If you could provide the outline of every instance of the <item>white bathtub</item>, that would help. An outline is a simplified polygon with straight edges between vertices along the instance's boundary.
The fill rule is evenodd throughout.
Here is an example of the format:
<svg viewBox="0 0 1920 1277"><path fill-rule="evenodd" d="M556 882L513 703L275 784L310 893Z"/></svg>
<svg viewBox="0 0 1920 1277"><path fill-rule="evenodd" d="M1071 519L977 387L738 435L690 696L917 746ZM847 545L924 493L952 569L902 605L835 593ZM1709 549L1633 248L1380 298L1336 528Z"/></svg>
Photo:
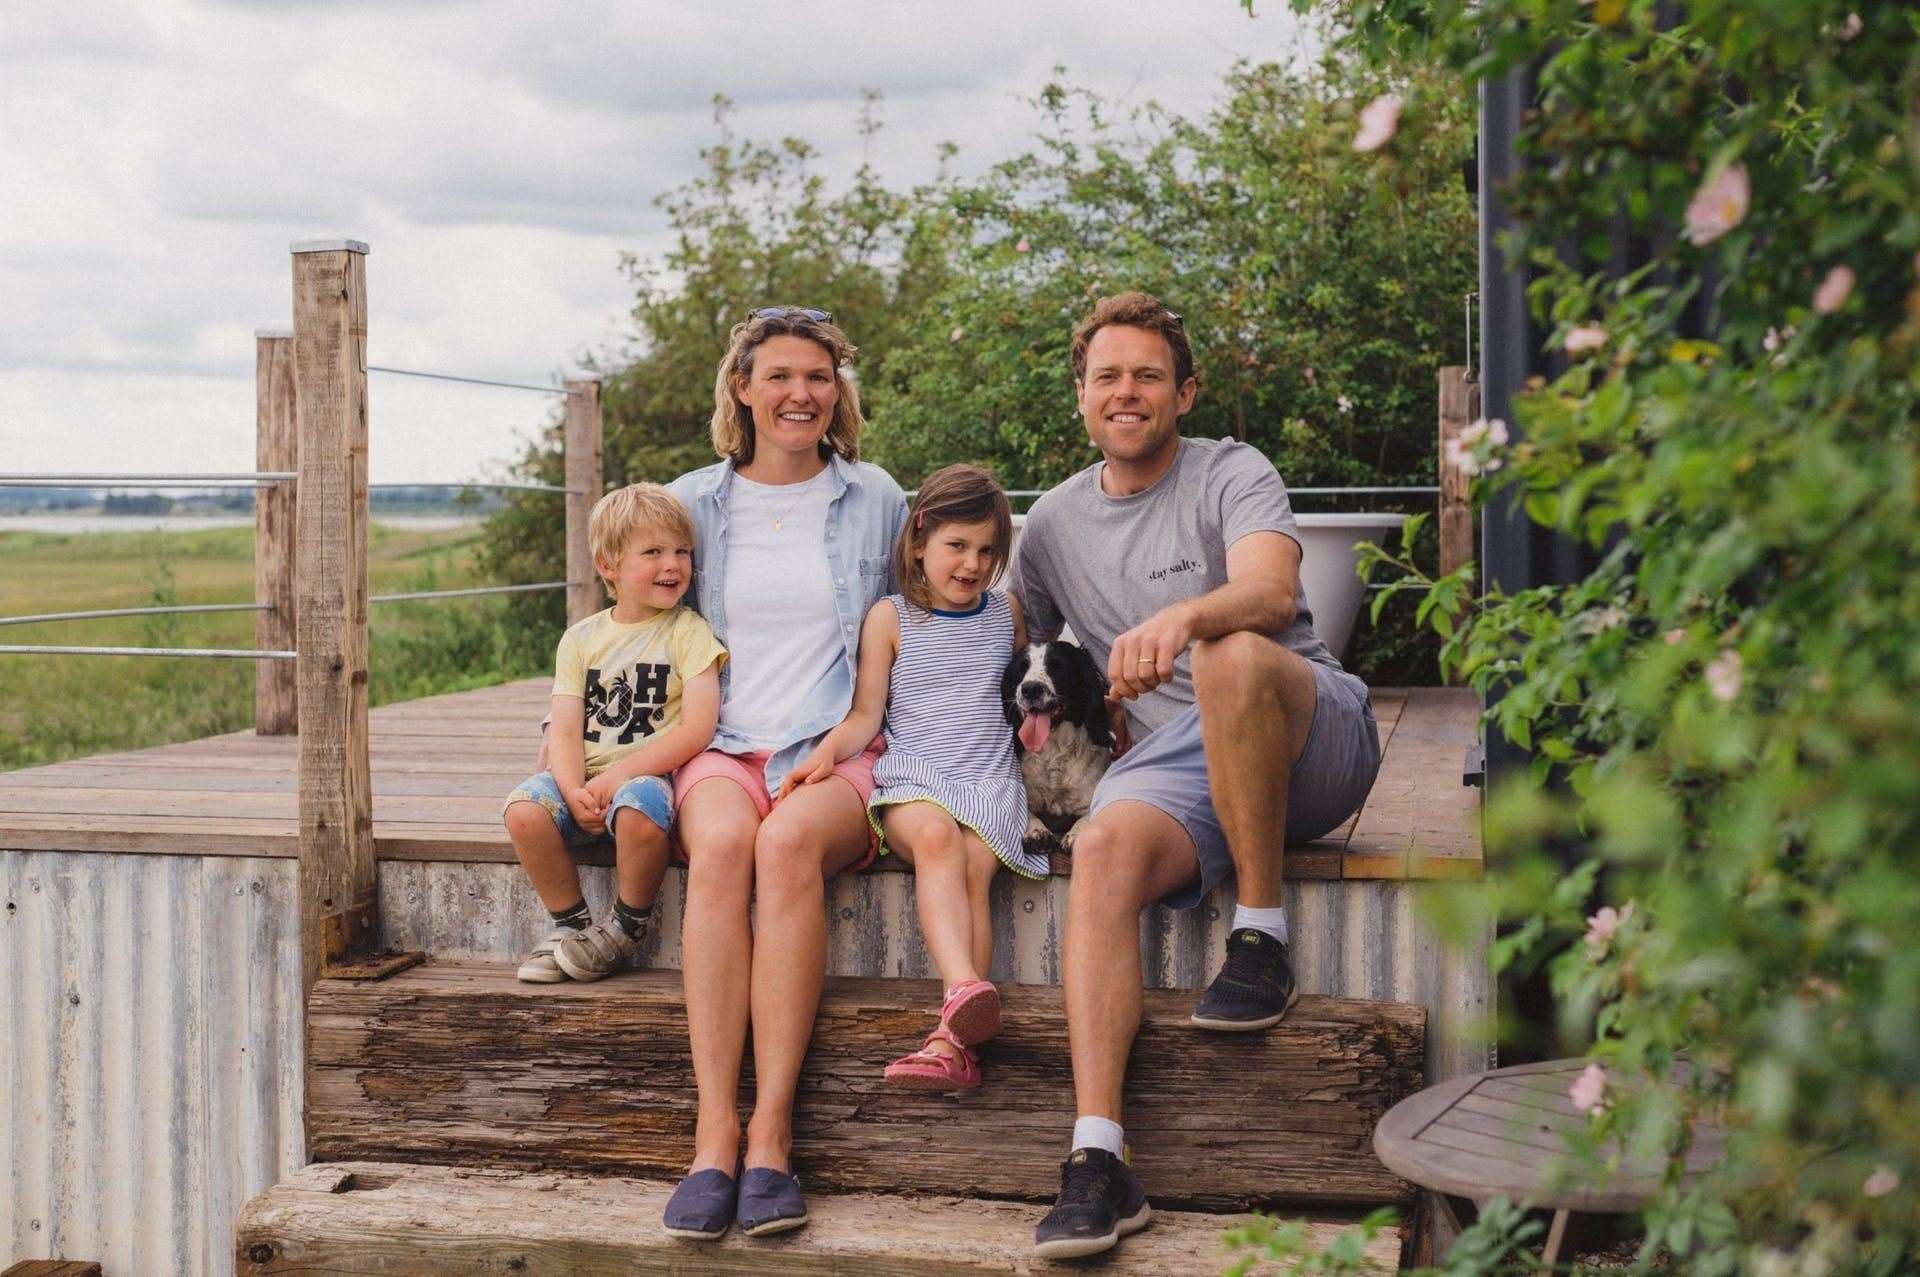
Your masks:
<svg viewBox="0 0 1920 1277"><path fill-rule="evenodd" d="M1345 650L1366 591L1355 572L1355 546L1362 541L1380 542L1394 537L1392 548L1397 548L1397 533L1407 516L1400 514L1354 513L1297 515L1303 549L1302 584L1313 615L1314 629L1338 659L1345 660Z"/></svg>
<svg viewBox="0 0 1920 1277"><path fill-rule="evenodd" d="M1356 557L1354 548L1361 540L1380 541L1397 533L1407 516L1399 514L1318 514L1297 514L1303 550L1302 583L1314 620L1315 631L1342 661L1365 590L1355 574ZM1014 515L1016 548L1026 516Z"/></svg>

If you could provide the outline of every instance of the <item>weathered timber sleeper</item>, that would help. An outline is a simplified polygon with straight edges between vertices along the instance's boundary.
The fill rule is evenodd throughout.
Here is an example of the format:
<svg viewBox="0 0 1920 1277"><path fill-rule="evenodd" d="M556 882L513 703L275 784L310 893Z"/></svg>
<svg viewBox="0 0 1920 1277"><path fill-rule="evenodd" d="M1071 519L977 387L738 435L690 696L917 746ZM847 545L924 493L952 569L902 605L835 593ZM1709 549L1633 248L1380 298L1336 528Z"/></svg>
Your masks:
<svg viewBox="0 0 1920 1277"><path fill-rule="evenodd" d="M431 963L376 984L321 980L310 1003L309 1153L318 1161L376 1160L581 1171L672 1180L684 1171L696 1106L678 974L642 971L593 985L528 986L503 965ZM1157 1205L1227 1211L1277 1203L1373 1205L1410 1200L1410 1187L1377 1162L1370 1137L1378 1117L1421 1084L1426 1013L1410 1004L1306 997L1281 1027L1259 1035L1209 1035L1187 1025L1191 993L1148 990L1145 1021L1130 1064L1127 1107L1136 1163ZM1056 987L1006 987L1007 1030L984 1050L987 1086L960 1098L895 1094L880 1083L883 1063L926 1031L938 986L925 980L829 980L800 1085L795 1126L800 1172L810 1185L838 1192L900 1192L1050 1200L1074 1110L1061 993Z"/></svg>
<svg viewBox="0 0 1920 1277"><path fill-rule="evenodd" d="M236 1271L244 1277L284 1277L291 1274L405 1274L409 1277L464 1277L476 1273L509 1273L517 1277L611 1277L639 1273L698 1275L761 1271L808 1277L889 1277L908 1271L920 1277L1074 1271L1030 1255L1034 1208L1018 1204L933 1198L814 1195L807 1229L760 1241L733 1233L717 1244L695 1244L669 1239L658 1226L669 1185L639 1181L371 1163L309 1166L249 1203L238 1223ZM1151 1227L1131 1238L1101 1270L1163 1274L1216 1272L1225 1266L1224 1232L1241 1218L1158 1210ZM1397 1271L1401 1231L1393 1228L1375 1237L1365 1253L1374 1273ZM1348 1221L1322 1218L1307 1224L1313 1245L1329 1243Z"/></svg>

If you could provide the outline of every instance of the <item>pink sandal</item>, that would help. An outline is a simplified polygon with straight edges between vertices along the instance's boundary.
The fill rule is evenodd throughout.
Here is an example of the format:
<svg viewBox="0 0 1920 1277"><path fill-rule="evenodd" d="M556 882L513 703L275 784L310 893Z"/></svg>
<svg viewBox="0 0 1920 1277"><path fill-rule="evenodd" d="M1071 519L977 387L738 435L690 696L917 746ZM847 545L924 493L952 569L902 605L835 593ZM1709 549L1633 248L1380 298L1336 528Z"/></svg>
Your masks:
<svg viewBox="0 0 1920 1277"><path fill-rule="evenodd" d="M996 987L987 980L974 980L955 985L946 995L941 1010L941 1026L950 1032L958 1045L969 1047L976 1046L996 1036L1003 1027L1001 997Z"/></svg>
<svg viewBox="0 0 1920 1277"><path fill-rule="evenodd" d="M884 1071L885 1082L897 1089L920 1091L964 1091L979 1088L982 1080L977 1056L944 1027L937 1027L930 1033L920 1049L889 1064ZM933 1050L931 1044L938 1039L953 1047L956 1053L949 1055Z"/></svg>

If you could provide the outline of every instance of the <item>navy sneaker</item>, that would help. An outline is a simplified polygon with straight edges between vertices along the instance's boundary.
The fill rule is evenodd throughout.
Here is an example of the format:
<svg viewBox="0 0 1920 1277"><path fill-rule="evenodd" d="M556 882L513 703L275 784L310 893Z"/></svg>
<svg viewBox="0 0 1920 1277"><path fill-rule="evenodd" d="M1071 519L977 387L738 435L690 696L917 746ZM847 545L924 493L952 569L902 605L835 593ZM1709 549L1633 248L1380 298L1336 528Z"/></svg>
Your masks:
<svg viewBox="0 0 1920 1277"><path fill-rule="evenodd" d="M734 1220L740 1181L717 1169L707 1169L688 1175L677 1186L664 1210L663 1223L666 1233L677 1238L708 1241L720 1239Z"/></svg>
<svg viewBox="0 0 1920 1277"><path fill-rule="evenodd" d="M771 1168L753 1167L746 1169L742 1178L736 1219L744 1234L758 1237L797 1228L807 1223L809 1216L797 1176Z"/></svg>
<svg viewBox="0 0 1920 1277"><path fill-rule="evenodd" d="M1242 928L1229 935L1225 964L1200 999L1190 1023L1216 1031L1250 1031L1277 1025L1298 999L1298 988L1288 960L1287 946L1267 933L1253 928Z"/></svg>
<svg viewBox="0 0 1920 1277"><path fill-rule="evenodd" d="M1121 1237L1147 1227L1152 1213L1141 1183L1124 1160L1102 1149L1083 1148L1074 1150L1062 1165L1062 1186L1054 1206L1035 1230L1035 1253L1046 1259L1066 1259L1092 1255L1111 1249Z"/></svg>

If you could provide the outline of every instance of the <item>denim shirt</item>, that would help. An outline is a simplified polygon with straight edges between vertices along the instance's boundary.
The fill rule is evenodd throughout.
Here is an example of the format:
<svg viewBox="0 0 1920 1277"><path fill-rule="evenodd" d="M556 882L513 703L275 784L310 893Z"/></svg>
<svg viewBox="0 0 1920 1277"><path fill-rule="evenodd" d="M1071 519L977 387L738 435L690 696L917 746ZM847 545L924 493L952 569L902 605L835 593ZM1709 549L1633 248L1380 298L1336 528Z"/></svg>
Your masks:
<svg viewBox="0 0 1920 1277"><path fill-rule="evenodd" d="M883 469L865 462L848 462L835 453L828 459L834 485L825 527L825 546L833 577L833 593L842 636L842 656L805 698L784 744L772 752L765 769L766 786L772 792L826 732L839 725L852 706L858 643L864 617L873 604L897 588L891 573L892 551L908 511L902 489ZM669 487L691 513L696 533L690 601L708 622L723 645L727 642L724 590L728 523L735 465L730 459L680 476ZM721 725L708 748L729 753L752 753L754 743ZM731 662L723 664L720 675L723 704L730 685Z"/></svg>

